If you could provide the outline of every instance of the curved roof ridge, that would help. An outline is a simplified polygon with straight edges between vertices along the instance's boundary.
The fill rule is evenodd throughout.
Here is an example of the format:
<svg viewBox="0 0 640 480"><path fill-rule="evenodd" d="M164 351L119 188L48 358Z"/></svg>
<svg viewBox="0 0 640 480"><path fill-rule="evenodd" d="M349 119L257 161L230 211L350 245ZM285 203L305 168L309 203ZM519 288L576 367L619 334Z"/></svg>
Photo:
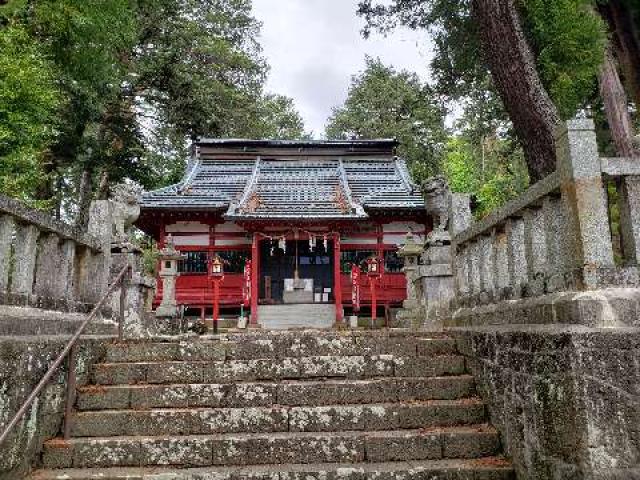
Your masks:
<svg viewBox="0 0 640 480"><path fill-rule="evenodd" d="M338 160L338 164L337 169L340 184L350 205L357 215L362 216L367 216L365 211L361 204L354 200L350 184L349 183L344 165L343 159L341 156Z"/></svg>
<svg viewBox="0 0 640 480"><path fill-rule="evenodd" d="M262 160L261 156L257 156L254 165L251 175L247 181L241 197L240 198L237 203L232 201L230 203L227 215L233 214L241 209L244 204L248 202L249 199L255 190L256 185L261 172L261 166Z"/></svg>

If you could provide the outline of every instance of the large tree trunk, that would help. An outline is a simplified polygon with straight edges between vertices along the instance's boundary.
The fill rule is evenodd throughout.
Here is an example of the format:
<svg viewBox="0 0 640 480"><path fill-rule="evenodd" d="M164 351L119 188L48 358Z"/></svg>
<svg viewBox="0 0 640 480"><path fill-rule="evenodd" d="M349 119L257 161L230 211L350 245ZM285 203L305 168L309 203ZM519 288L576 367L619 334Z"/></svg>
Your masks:
<svg viewBox="0 0 640 480"><path fill-rule="evenodd" d="M560 120L558 112L542 82L536 68L535 57L525 37L518 12L514 0L472 0L472 12L478 25L485 58L491 71L494 82L512 122L516 133L523 147L531 181L536 182L555 170L556 157L554 131Z"/></svg>
<svg viewBox="0 0 640 480"><path fill-rule="evenodd" d="M76 220L76 226L83 230L87 229L89 222L89 215L93 193L93 172L89 166L85 166L81 175L78 191L78 214Z"/></svg>
<svg viewBox="0 0 640 480"><path fill-rule="evenodd" d="M628 98L619 76L616 64L610 49L607 49L604 62L599 76L600 92L604 105L605 114L608 122L613 142L616 152L620 156L629 157L636 154L633 143L633 129L629 111Z"/></svg>
<svg viewBox="0 0 640 480"><path fill-rule="evenodd" d="M609 0L608 2L599 6L600 13L607 23L613 35L612 40L615 56L618 60L619 66L624 77L624 82L635 103L640 106L640 34L637 23L628 4L619 0Z"/></svg>

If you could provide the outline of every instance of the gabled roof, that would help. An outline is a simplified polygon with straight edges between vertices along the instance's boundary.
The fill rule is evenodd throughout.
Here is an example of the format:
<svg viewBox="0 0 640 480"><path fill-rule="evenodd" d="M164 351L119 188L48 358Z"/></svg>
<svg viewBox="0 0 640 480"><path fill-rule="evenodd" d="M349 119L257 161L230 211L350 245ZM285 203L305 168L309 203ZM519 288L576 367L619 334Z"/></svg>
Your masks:
<svg viewBox="0 0 640 480"><path fill-rule="evenodd" d="M385 140L349 142L306 142L219 140L202 140L195 145L196 156L191 162L185 177L179 184L143 194L142 209L203 210L223 210L226 218L231 220L270 219L359 219L368 217L367 210L376 209L424 209L424 202L418 189L412 182L404 161L393 156L395 141Z"/></svg>

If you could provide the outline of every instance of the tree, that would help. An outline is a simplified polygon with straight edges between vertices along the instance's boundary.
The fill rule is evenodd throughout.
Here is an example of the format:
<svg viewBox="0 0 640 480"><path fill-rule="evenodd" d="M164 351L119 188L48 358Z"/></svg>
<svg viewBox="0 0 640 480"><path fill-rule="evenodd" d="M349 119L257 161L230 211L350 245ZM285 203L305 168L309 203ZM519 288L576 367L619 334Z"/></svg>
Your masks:
<svg viewBox="0 0 640 480"><path fill-rule="evenodd" d="M28 50L25 59L42 59L41 68L47 78L55 80L50 86L62 100L47 110L52 115L40 124L53 126L51 134L43 137L32 159L38 163L33 176L37 187L13 192L24 197L37 196L68 216L76 214L79 225L86 225L86 213L91 199L108 195L109 185L127 178L150 188L173 181L181 169L189 140L198 136L251 136L256 135L292 137L304 134L304 129L291 101L283 97L265 96L262 91L267 69L258 43L259 23L251 16L251 0L102 0L91 2L81 0L16 0L0 8L3 24L19 27L27 37L26 42L36 50ZM18 146L8 145L6 155L18 154Z"/></svg>
<svg viewBox="0 0 640 480"><path fill-rule="evenodd" d="M11 25L0 30L0 192L26 200L32 199L39 179L39 159L48 144L56 136L56 113L65 100L57 86L54 71L51 64L46 60L39 45L33 43L27 31L19 26Z"/></svg>
<svg viewBox="0 0 640 480"><path fill-rule="evenodd" d="M352 78L351 86L344 105L334 109L326 128L326 136L331 139L372 138L397 138L400 144L399 155L406 158L415 175L419 179L439 172L447 134L444 125L444 109L437 96L429 86L421 82L416 74L405 71L398 72L394 68L386 66L379 60L367 58L365 70Z"/></svg>
<svg viewBox="0 0 640 480"><path fill-rule="evenodd" d="M436 42L436 53L433 65L441 91L449 92L454 96L468 95L471 90L485 83L483 77L490 70L494 87L499 94L524 150L530 175L535 182L555 167L554 129L559 120L573 115L590 100L589 86L595 86L595 81L604 53L605 34L601 24L589 12L590 0L505 0L461 0L454 2L443 0L395 0L386 5L370 0L362 0L358 11L367 19L369 27L386 31L399 23L414 28L428 28L433 32ZM481 44L480 55L476 46Z"/></svg>

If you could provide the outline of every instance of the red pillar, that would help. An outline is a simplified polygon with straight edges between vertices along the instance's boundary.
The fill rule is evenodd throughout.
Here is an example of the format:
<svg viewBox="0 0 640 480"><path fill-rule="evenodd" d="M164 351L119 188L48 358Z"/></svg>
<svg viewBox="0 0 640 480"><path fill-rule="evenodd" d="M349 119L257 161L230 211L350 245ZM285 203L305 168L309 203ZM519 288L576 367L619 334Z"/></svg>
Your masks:
<svg viewBox="0 0 640 480"><path fill-rule="evenodd" d="M343 320L343 312L342 308L343 304L342 298L341 277L340 260L341 262L341 252L340 235L338 232L334 238L334 296L336 308L336 323L341 323Z"/></svg>
<svg viewBox="0 0 640 480"><path fill-rule="evenodd" d="M252 253L251 292L251 325L258 325L258 308L259 286L259 237L257 233L254 232L252 246Z"/></svg>

